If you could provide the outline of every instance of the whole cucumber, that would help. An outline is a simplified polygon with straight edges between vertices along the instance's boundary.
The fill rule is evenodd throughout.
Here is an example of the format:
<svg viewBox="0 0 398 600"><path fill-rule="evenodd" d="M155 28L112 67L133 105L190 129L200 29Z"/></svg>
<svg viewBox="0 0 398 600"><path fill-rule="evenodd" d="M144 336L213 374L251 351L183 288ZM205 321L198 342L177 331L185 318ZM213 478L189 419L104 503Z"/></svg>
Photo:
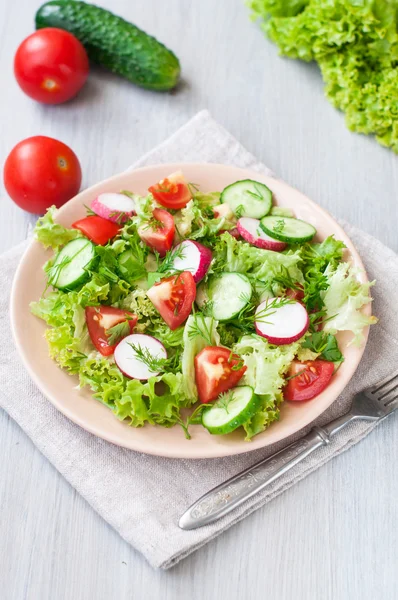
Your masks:
<svg viewBox="0 0 398 600"><path fill-rule="evenodd" d="M37 12L35 19L37 29L48 27L53 27L67 30L81 41L92 61L126 78L132 82L142 87L155 90L169 90L177 84L180 73L180 64L178 58L162 44L132 24L104 9L81 1L71 0L53 0L42 5Z"/></svg>

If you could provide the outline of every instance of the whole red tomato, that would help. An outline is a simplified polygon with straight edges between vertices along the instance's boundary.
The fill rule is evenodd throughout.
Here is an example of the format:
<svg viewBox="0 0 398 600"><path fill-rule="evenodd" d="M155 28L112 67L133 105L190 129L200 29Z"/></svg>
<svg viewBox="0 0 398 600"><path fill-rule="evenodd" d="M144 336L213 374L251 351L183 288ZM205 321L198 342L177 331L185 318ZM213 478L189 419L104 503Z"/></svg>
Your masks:
<svg viewBox="0 0 398 600"><path fill-rule="evenodd" d="M85 50L80 41L67 31L54 28L45 28L37 31L25 39L18 48L14 60L14 73L20 87L27 95L39 102L49 104L58 104L66 101L75 96L84 84L87 78L89 69L89 61Z"/></svg>
<svg viewBox="0 0 398 600"><path fill-rule="evenodd" d="M43 136L35 136L26 139L17 144L10 153L6 160L3 173L6 190L15 203L26 211L36 214L42 214L50 206L54 204L59 207L78 193L81 182L81 169L79 161L75 153L65 144L55 139Z"/></svg>

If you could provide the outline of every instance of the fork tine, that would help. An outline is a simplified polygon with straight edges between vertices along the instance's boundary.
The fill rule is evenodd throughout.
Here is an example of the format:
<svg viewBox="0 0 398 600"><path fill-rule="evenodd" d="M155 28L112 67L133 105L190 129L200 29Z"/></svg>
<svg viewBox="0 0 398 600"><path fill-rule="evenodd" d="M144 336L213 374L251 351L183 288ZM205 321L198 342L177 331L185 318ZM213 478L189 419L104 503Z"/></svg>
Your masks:
<svg viewBox="0 0 398 600"><path fill-rule="evenodd" d="M383 387L391 382L395 379L398 378L398 370L394 373L389 375L374 386L371 389L371 393L374 394L380 391Z"/></svg>
<svg viewBox="0 0 398 600"><path fill-rule="evenodd" d="M395 397L389 400L385 403L385 407L393 408L395 407L390 405L393 405L395 403L398 407L398 396L395 396Z"/></svg>
<svg viewBox="0 0 398 600"><path fill-rule="evenodd" d="M391 383L393 384L391 385L386 384L382 390L382 395L378 395L378 400L381 401L386 397L392 392L398 388L398 379L394 379Z"/></svg>

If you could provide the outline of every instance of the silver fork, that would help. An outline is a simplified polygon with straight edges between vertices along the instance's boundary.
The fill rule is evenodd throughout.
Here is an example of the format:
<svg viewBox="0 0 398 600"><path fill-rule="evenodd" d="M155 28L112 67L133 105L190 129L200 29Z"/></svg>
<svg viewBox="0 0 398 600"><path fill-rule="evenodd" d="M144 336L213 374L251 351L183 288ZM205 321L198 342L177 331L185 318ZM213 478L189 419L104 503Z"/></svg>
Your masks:
<svg viewBox="0 0 398 600"><path fill-rule="evenodd" d="M179 524L180 528L187 530L195 529L214 522L227 514L266 487L308 456L317 449L330 443L330 438L352 421L359 419L368 421L377 422L389 415L398 407L398 371L384 379L374 386L357 394L354 398L350 411L323 427L314 427L309 434L278 452L252 466L211 490L190 506L180 519Z"/></svg>

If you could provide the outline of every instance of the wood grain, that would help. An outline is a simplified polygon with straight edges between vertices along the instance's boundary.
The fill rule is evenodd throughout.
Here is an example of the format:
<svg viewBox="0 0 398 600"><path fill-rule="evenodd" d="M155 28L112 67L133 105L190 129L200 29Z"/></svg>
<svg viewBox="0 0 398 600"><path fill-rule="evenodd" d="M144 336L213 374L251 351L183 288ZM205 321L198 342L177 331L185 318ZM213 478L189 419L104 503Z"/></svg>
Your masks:
<svg viewBox="0 0 398 600"><path fill-rule="evenodd" d="M336 459L167 573L153 571L144 560L95 514L80 496L66 483L7 415L0 411L0 439L2 454L0 465L0 597L5 600L120 600L144 597L157 600L240 598L279 600L394 600L397 596L397 520L398 472L395 459L398 442L397 416L387 420L363 442ZM32 134L55 136L72 146L82 161L85 187L122 170L201 109L205 108L276 173L332 212L376 236L397 251L396 225L398 218L398 168L396 155L376 144L372 139L350 133L344 126L344 118L324 100L321 79L316 67L278 58L275 47L266 41L258 27L249 21L247 10L241 0L204 0L190 3L185 0L101 0L101 4L128 18L169 45L182 60L183 82L176 92L164 95L145 91L94 68L88 84L77 99L61 107L43 107L21 94L12 75L12 57L19 42L33 30L33 15L40 2L33 0L0 2L0 61L2 76L0 153L3 162L14 143ZM34 221L12 204L1 189L0 251L8 248L25 238Z"/></svg>

